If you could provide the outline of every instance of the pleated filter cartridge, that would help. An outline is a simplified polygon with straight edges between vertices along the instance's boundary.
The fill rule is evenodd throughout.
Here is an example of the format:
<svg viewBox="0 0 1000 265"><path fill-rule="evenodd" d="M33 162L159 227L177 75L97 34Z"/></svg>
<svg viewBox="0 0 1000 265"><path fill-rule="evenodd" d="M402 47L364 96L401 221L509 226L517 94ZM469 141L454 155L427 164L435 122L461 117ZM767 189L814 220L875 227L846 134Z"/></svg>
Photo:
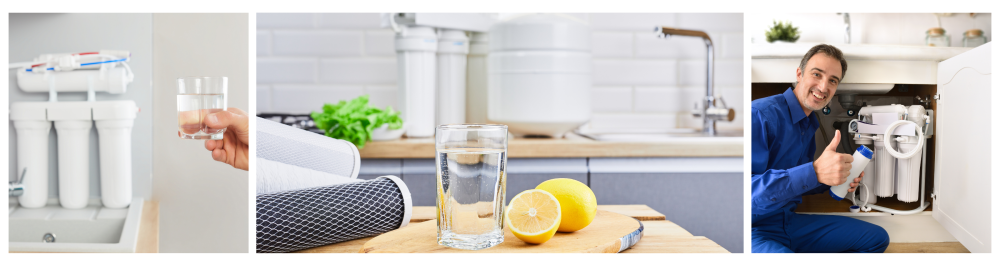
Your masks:
<svg viewBox="0 0 1000 265"><path fill-rule="evenodd" d="M257 118L257 174L256 225L257 252L289 252L371 236L394 230L408 224L412 208L411 196L405 184L396 176L383 176L373 180L359 180L360 157L357 148L350 142L330 138L264 119Z"/></svg>

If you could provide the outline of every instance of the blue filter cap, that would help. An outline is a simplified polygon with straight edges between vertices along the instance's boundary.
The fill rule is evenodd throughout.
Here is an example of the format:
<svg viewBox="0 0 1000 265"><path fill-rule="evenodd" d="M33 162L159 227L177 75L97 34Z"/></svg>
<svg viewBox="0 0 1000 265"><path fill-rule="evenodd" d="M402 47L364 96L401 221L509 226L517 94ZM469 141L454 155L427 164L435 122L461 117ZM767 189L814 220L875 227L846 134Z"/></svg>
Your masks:
<svg viewBox="0 0 1000 265"><path fill-rule="evenodd" d="M862 154L865 157L869 159L871 159L873 154L873 151L867 147L863 145L859 146L856 151Z"/></svg>

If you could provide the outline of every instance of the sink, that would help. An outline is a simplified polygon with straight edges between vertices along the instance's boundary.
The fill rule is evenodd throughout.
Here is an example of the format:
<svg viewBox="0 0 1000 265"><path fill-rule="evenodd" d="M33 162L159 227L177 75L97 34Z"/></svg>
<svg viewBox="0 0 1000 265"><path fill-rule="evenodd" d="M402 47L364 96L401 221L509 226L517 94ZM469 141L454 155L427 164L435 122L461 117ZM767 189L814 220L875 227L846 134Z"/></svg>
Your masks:
<svg viewBox="0 0 1000 265"><path fill-rule="evenodd" d="M578 135L598 141L619 142L663 142L710 143L722 143L737 142L742 144L744 135L742 130L717 130L717 136L705 136L699 130L693 129L675 129L667 132L647 133L600 132L602 133L592 132L577 132Z"/></svg>
<svg viewBox="0 0 1000 265"><path fill-rule="evenodd" d="M135 252L143 203L143 198L133 198L128 208L116 209L102 207L99 200L91 203L86 207L81 209L64 209L57 203L50 203L40 208L23 208L15 203L9 204L9 252ZM46 243L42 238L51 233L55 238L54 243Z"/></svg>

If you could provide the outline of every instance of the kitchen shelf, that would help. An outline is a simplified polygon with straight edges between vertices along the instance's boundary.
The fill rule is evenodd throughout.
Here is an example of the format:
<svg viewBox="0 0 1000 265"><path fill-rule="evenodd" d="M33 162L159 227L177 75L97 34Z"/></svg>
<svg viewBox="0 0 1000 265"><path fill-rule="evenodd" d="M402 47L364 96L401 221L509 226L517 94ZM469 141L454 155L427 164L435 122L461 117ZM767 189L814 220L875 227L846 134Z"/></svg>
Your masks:
<svg viewBox="0 0 1000 265"><path fill-rule="evenodd" d="M606 142L587 139L552 139L514 138L508 142L508 158L558 158L581 157L743 157L743 143L742 138L730 137L717 140L707 137L679 137L675 140L643 142ZM360 151L361 158L435 158L434 138L404 138L399 140L387 141L375 141L367 143Z"/></svg>

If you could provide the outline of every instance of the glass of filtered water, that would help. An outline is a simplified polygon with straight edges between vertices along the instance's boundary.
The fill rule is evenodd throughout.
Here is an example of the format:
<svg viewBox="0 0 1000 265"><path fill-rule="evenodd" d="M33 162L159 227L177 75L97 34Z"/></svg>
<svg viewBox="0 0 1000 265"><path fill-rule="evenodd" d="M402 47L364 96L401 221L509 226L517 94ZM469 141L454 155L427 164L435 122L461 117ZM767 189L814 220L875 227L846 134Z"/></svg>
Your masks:
<svg viewBox="0 0 1000 265"><path fill-rule="evenodd" d="M441 125L436 128L437 202L437 213L438 243L443 246L471 250L485 249L502 243L504 238L505 176L507 141L507 125L464 124L460 125Z"/></svg>
<svg viewBox="0 0 1000 265"><path fill-rule="evenodd" d="M213 113L222 111L227 108L227 89L228 81L227 77L183 77L177 79L178 92L177 97L178 125L179 137L183 139L211 139L215 140L222 139L226 128L214 129L208 128L204 122L206 116Z"/></svg>

